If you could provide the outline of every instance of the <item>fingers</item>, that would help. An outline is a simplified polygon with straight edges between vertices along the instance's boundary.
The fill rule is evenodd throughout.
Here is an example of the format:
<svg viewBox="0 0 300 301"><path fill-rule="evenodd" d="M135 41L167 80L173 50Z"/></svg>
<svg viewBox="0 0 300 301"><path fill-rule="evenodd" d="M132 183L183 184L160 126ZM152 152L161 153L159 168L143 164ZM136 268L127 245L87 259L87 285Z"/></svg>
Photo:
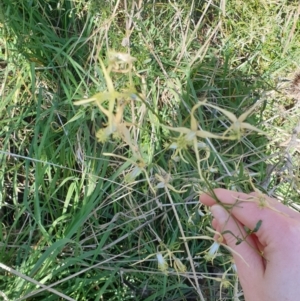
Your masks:
<svg viewBox="0 0 300 301"><path fill-rule="evenodd" d="M257 192L253 192L249 194L231 191L223 189L215 189L214 192L218 198L222 203L229 204L234 204L238 198L246 200L248 199L249 201L249 195L255 197L257 197L258 193ZM273 207L277 210L282 212L288 215L292 218L300 219L300 214L292 209L286 206L279 202L275 199L267 196L266 194L265 196L272 207ZM211 196L207 194L204 194L200 195L200 202L204 204L204 205L211 206L216 203L215 199ZM230 195L227 194L229 193Z"/></svg>
<svg viewBox="0 0 300 301"><path fill-rule="evenodd" d="M264 268L264 263L263 259L259 253L257 249L255 238L251 236L247 236L242 224L237 221L222 207L218 205L214 205L211 209L212 213L214 217L213 226L216 227L217 231L223 233L226 243L229 247L232 252L237 269L239 274L240 280L245 291L250 290L249 285L257 283L263 278ZM244 240L237 245L237 239Z"/></svg>
<svg viewBox="0 0 300 301"><path fill-rule="evenodd" d="M214 198L206 194L200 195L200 200L204 205L211 206L213 217L212 225L217 231L223 235L226 243L233 255L246 300L256 300L250 298L257 289L265 282L267 277L280 277L280 271L298 269L294 263L299 259L300 245L298 241L300 230L300 214L285 206L273 199L259 193L255 193L247 194L220 189L216 189ZM247 235L244 225L253 231L251 235ZM261 223L258 231L255 227Z"/></svg>
<svg viewBox="0 0 300 301"><path fill-rule="evenodd" d="M255 194L247 194L221 189L215 189L214 192L218 200L224 204L233 205L230 210L230 214L242 224L246 226L251 230L255 229L259 221L263 221L259 229L256 233L261 244L266 246L272 237L266 231L271 228L273 229L273 235L277 235L282 232L282 226L286 221L286 219L293 218L299 214L279 203L275 200L266 196L264 202L265 206L261 207L259 197ZM210 196L206 194L200 195L200 201L204 204L210 206L216 204L216 201Z"/></svg>

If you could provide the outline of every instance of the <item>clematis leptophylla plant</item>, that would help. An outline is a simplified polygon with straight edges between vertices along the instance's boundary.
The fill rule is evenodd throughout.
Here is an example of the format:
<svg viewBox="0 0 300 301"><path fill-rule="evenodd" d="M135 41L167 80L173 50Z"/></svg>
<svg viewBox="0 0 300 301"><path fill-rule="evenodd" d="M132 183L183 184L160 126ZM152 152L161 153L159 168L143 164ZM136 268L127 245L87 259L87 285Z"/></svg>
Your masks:
<svg viewBox="0 0 300 301"><path fill-rule="evenodd" d="M169 266L166 260L165 261L165 257L169 257L168 258L170 262L170 267L172 267L174 268L176 272L183 273L185 273L187 269L185 265L181 262L182 261L173 254L175 253L182 252L180 251L172 251L169 249L167 247L165 251L158 252L157 254L156 254L158 262L158 268L165 273L167 273ZM163 257L162 253L166 253Z"/></svg>
<svg viewBox="0 0 300 301"><path fill-rule="evenodd" d="M106 142L112 134L119 137L130 147L134 154L136 154L138 147L132 140L128 126L132 125L123 120L124 108L129 100L135 100L138 98L134 87L131 85L126 89L120 92L115 90L112 80L109 73L113 69L112 65L116 63L118 58L122 57L122 63L128 63L129 66L126 72L131 71L132 63L135 59L129 55L118 53L118 57L115 53L108 68L105 67L103 62L100 59L100 65L106 82L107 90L102 92L97 93L93 96L89 98L74 102L75 105L83 105L91 103L96 104L102 113L106 115L107 119L107 126L101 129L97 132L96 136L100 142ZM108 100L108 108L103 107L103 103Z"/></svg>
<svg viewBox="0 0 300 301"><path fill-rule="evenodd" d="M170 174L165 172L160 174L155 174L155 177L158 182L158 183L155 188L157 189L159 188L163 188L167 189L167 188L177 193L181 193L186 192L186 190L182 188L185 188L183 187L179 190L175 189L170 183L172 180L172 178ZM189 186L190 185L186 185L185 187Z"/></svg>
<svg viewBox="0 0 300 301"><path fill-rule="evenodd" d="M146 171L147 165L145 161L142 157L141 155L136 156L135 154L132 158L127 158L123 156L111 153L103 153L103 155L108 156L114 157L122 159L133 166L132 170L128 173L127 173L125 177L125 181L128 183L132 183L142 172L145 176L150 188L154 195L156 191L152 185L147 171L147 169Z"/></svg>
<svg viewBox="0 0 300 301"><path fill-rule="evenodd" d="M176 140L175 138L175 142L170 145L170 148L177 149L183 149L185 146L190 145L194 143L197 149L197 142L198 144L197 138L203 138L201 139L210 138L222 139L222 136L214 134L210 132L198 129L198 123L194 115L196 109L204 103L200 102L193 107L191 111L191 126L190 128L180 127L172 127L164 125L162 125L163 127L173 131L181 133L180 134L180 135Z"/></svg>
<svg viewBox="0 0 300 301"><path fill-rule="evenodd" d="M133 64L136 60L137 59L131 56L127 53L123 53L117 52L111 50L108 54L108 58L110 67L112 70L112 71L122 73L126 73L130 72L133 66Z"/></svg>
<svg viewBox="0 0 300 301"><path fill-rule="evenodd" d="M166 247L162 242L161 245L166 250L160 250L162 251L157 250L157 253L151 254L149 255L145 258L131 265L132 266L139 264L145 261L154 256L156 256L157 262L157 266L160 271L167 275L170 269L170 267L174 267L175 271L179 273L185 273L187 269L185 265L181 262L181 260L174 255L174 253L178 253L183 251L172 251ZM170 264L168 264L167 259L169 260Z"/></svg>
<svg viewBox="0 0 300 301"><path fill-rule="evenodd" d="M262 193L259 189L257 189L252 181L251 177L249 177L249 182L255 194L251 195L248 199L239 200L237 201L242 201L246 202L247 201L256 203L259 209L269 208L270 209L282 215L286 215L285 213L277 209L273 206L272 207L270 199L266 194Z"/></svg>
<svg viewBox="0 0 300 301"><path fill-rule="evenodd" d="M254 110L260 103L259 101L237 118L234 114L224 109L220 108L219 107L208 103L207 104L206 100L200 102L202 106L203 105L208 106L221 112L232 122L231 126L222 134L223 138L231 140L240 140L244 131L245 130L249 130L257 132L264 135L266 134L265 132L250 124L244 122L246 119ZM226 136L229 132L232 135Z"/></svg>
<svg viewBox="0 0 300 301"><path fill-rule="evenodd" d="M196 110L199 106L203 105L203 102L200 102L193 106L191 113L191 124L190 128L180 127L173 127L162 125L163 127L172 131L179 132L180 134L170 146L169 144L169 149L175 149L175 152L172 157L175 158L178 154L183 161L187 163L182 154L182 150L186 150L189 146L193 146L196 155L199 175L201 179L203 179L201 170L200 166L200 162L208 159L209 155L209 149L204 142L198 142L198 138L206 139L207 138L224 139L224 137L204 130L199 130L197 121L194 115ZM200 159L199 152L198 150L205 148L207 152L205 157Z"/></svg>
<svg viewBox="0 0 300 301"><path fill-rule="evenodd" d="M197 121L194 115L197 108L201 106L202 102L195 105L194 106L191 111L191 128L179 127L173 127L162 125L165 128L172 131L180 133L179 137L175 138L175 141L168 147L175 150L173 157L177 157L178 153L183 161L188 162L183 158L182 151L186 149L190 146L194 146L196 153L198 148L203 148L204 142L198 142L198 138L203 138L201 139L209 138L222 139L222 136L211 133L203 130L199 130Z"/></svg>

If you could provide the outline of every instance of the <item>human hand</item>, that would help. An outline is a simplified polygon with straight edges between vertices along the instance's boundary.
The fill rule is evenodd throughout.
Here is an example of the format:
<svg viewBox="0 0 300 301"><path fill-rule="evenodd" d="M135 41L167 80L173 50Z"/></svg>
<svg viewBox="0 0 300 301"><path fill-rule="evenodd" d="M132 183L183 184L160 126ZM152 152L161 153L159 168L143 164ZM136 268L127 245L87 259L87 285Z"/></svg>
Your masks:
<svg viewBox="0 0 300 301"><path fill-rule="evenodd" d="M218 200L225 205L233 205L228 211L221 206L216 204L215 200L207 194L200 195L200 202L205 205L210 206L214 218L211 225L221 234L226 231L223 236L226 244L240 255L241 257L233 253L235 263L246 301L294 301L300 299L300 214L280 203L276 200L263 194L266 206L260 206L259 199L262 195L255 193L248 194L221 189L215 189L214 192ZM244 227L245 226L252 231L261 219L262 222L257 232L248 235ZM237 244L237 238L244 240L239 244Z"/></svg>

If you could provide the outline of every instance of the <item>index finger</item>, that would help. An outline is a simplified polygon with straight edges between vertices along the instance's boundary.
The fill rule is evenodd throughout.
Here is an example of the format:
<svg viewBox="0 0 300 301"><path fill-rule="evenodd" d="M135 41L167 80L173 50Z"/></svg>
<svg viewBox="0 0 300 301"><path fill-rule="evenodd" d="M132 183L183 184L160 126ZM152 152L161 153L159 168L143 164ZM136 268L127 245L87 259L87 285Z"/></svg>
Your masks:
<svg viewBox="0 0 300 301"><path fill-rule="evenodd" d="M262 225L256 233L259 237L263 230L270 227L279 231L282 225L282 221L288 218L295 218L300 219L300 214L287 207L275 200L263 194L259 197L257 193L248 194L219 188L214 190L214 194L221 203L233 206L229 209L230 213L239 221L250 229L254 229L259 221L262 220ZM200 202L210 207L218 202L211 196L207 194L202 194L200 197ZM258 199L261 197L265 198L262 200ZM260 202L265 202L261 204Z"/></svg>
<svg viewBox="0 0 300 301"><path fill-rule="evenodd" d="M248 200L252 198L258 197L256 192L254 192L247 194L241 192L237 192L224 189L220 188L214 190L214 193L218 199L220 201L225 204L231 205L235 205L234 204L238 198L241 200ZM291 217L291 218L300 219L300 213L284 205L275 199L270 197L266 195L263 196L267 199L267 200L270 206L274 207L276 210L284 213ZM211 206L217 203L215 199L211 196L211 195L203 193L205 194L200 195L200 202L204 204L204 205ZM230 197L228 194L229 192L231 195Z"/></svg>

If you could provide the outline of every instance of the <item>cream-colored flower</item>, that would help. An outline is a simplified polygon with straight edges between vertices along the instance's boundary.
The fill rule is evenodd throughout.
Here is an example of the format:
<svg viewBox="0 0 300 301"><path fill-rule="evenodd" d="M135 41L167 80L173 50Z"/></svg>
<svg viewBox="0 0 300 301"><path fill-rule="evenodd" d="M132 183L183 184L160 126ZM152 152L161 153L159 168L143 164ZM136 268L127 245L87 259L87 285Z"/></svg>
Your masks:
<svg viewBox="0 0 300 301"><path fill-rule="evenodd" d="M208 106L221 112L232 122L231 126L223 133L223 137L224 139L235 140L240 140L242 135L243 134L245 130L249 130L257 132L264 135L266 134L265 132L261 130L254 126L244 122L246 119L254 110L261 102L259 101L256 103L249 109L244 113L237 118L234 114L226 110L214 105L207 103L206 100L201 102L199 102L203 105ZM230 135L226 136L227 133L230 133Z"/></svg>
<svg viewBox="0 0 300 301"><path fill-rule="evenodd" d="M168 269L168 264L165 259L161 253L157 253L156 255L158 263L158 269L165 273Z"/></svg>
<svg viewBox="0 0 300 301"><path fill-rule="evenodd" d="M214 259L217 255L218 249L219 251L220 244L218 242L214 242L211 246L208 252L205 254L204 259L207 261L213 261Z"/></svg>
<svg viewBox="0 0 300 301"><path fill-rule="evenodd" d="M179 190L176 190L170 183L172 180L171 174L163 172L165 173L163 175L155 174L155 177L158 182L159 182L156 186L155 188L157 189L160 188L167 188L177 193L182 193L187 191L182 188L189 186L190 185L186 185Z"/></svg>

